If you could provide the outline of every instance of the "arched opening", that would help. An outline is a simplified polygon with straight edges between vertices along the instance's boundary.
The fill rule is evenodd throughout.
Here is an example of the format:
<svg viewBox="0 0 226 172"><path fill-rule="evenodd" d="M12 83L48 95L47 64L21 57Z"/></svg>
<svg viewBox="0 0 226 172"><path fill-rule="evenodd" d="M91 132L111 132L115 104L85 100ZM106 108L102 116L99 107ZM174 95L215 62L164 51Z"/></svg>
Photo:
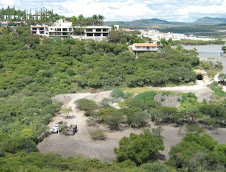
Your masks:
<svg viewBox="0 0 226 172"><path fill-rule="evenodd" d="M201 74L197 74L196 79L199 80L203 80L204 76Z"/></svg>

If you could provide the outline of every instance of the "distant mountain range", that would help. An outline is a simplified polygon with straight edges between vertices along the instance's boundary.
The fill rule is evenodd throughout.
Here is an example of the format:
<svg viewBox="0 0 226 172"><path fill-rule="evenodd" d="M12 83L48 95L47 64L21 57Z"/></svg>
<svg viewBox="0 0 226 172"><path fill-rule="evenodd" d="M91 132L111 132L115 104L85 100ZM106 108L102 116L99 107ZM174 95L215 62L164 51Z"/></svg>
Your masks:
<svg viewBox="0 0 226 172"><path fill-rule="evenodd" d="M217 18L203 17L191 23L179 22L170 22L168 21L155 18L149 19L142 19L130 21L106 21L105 24L112 25L118 25L116 24L123 26L137 26L144 25L142 26L153 25L213 25L226 24L226 18Z"/></svg>
<svg viewBox="0 0 226 172"><path fill-rule="evenodd" d="M204 25L215 25L222 24L226 24L226 18L216 18L205 17L201 18L197 20L194 22L193 23L193 24Z"/></svg>

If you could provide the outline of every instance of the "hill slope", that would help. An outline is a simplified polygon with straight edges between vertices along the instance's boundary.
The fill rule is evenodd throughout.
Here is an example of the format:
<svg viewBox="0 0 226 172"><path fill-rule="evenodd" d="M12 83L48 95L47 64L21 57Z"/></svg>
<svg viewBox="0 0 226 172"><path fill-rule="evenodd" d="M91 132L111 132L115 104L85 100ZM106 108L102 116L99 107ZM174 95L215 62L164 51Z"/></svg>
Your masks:
<svg viewBox="0 0 226 172"><path fill-rule="evenodd" d="M226 18L216 18L205 17L201 18L192 23L192 24L201 25L215 25L222 24L226 23Z"/></svg>

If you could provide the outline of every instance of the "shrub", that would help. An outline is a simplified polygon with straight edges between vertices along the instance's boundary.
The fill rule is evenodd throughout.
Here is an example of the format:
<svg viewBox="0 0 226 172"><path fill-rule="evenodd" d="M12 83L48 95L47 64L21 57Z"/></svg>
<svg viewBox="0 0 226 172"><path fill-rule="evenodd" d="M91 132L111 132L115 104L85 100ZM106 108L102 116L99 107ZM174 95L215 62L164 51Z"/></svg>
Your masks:
<svg viewBox="0 0 226 172"><path fill-rule="evenodd" d="M115 89L111 92L110 96L113 98L118 99L119 98L123 98L124 93L121 89L117 88L118 89Z"/></svg>
<svg viewBox="0 0 226 172"><path fill-rule="evenodd" d="M222 87L217 84L219 83L214 82L210 84L210 88L215 92L215 94L221 97L226 97L226 92L223 91Z"/></svg>
<svg viewBox="0 0 226 172"><path fill-rule="evenodd" d="M110 106L111 101L112 103L112 99L108 98L104 98L104 100L103 98L99 104L100 107L103 108L109 108Z"/></svg>
<svg viewBox="0 0 226 172"><path fill-rule="evenodd" d="M138 112L127 114L127 123L132 127L137 128L145 125L146 124L149 117L148 114L147 114L144 112L140 112L142 111Z"/></svg>
<svg viewBox="0 0 226 172"><path fill-rule="evenodd" d="M156 127L158 128L152 128L152 135L155 137L161 137L161 133L163 130L164 129L160 126Z"/></svg>
<svg viewBox="0 0 226 172"><path fill-rule="evenodd" d="M164 164L156 162L152 163L149 163L143 164L139 167L144 169L147 170L147 172L170 172L172 171L171 168Z"/></svg>
<svg viewBox="0 0 226 172"><path fill-rule="evenodd" d="M203 133L204 131L203 127L200 126L196 124L189 124L191 125L186 125L186 131L190 133Z"/></svg>
<svg viewBox="0 0 226 172"><path fill-rule="evenodd" d="M111 115L106 116L104 120L105 122L111 130L119 130L119 127L122 122L123 122L124 118L122 114L120 112L116 111L115 113L111 113Z"/></svg>
<svg viewBox="0 0 226 172"><path fill-rule="evenodd" d="M114 89L111 93L110 96L115 99L121 98L126 99L130 98L130 96L131 98L133 94L128 92L123 92L121 89L117 88L118 89Z"/></svg>
<svg viewBox="0 0 226 172"><path fill-rule="evenodd" d="M145 101L154 100L154 95L155 97L156 93L152 91L147 91L149 92L144 92L139 94L134 98L137 99Z"/></svg>
<svg viewBox="0 0 226 172"><path fill-rule="evenodd" d="M106 138L105 131L100 129L92 131L90 133L92 139L95 140L105 140Z"/></svg>
<svg viewBox="0 0 226 172"><path fill-rule="evenodd" d="M98 108L98 106L97 106L95 101L87 99L80 99L74 102L76 103L78 109L85 111L89 111L94 110Z"/></svg>
<svg viewBox="0 0 226 172"><path fill-rule="evenodd" d="M146 163L151 160L151 158L158 153L159 150L163 150L164 149L163 142L162 138L158 137L153 137L151 133L146 131L146 132L143 133L139 135L137 135L133 133L131 133L129 138L125 137L122 138L119 143L119 148L114 148L114 151L117 157L117 162L122 162L126 160L130 160L137 164L138 165L145 163Z"/></svg>

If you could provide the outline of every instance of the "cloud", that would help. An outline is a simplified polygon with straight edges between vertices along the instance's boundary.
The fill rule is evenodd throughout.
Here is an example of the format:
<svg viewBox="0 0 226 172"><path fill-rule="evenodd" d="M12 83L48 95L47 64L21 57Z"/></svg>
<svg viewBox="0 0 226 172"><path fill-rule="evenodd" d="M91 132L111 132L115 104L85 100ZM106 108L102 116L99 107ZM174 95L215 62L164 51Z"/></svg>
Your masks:
<svg viewBox="0 0 226 172"><path fill-rule="evenodd" d="M54 9L54 11L62 15L69 16L78 16L80 13L87 17L96 14L100 14L105 16L105 20L131 20L145 18L158 18L167 20L172 21L184 21L188 22L205 16L216 17L226 17L226 0L189 0L191 1L183 0L41 0L37 1L33 0L1 0L0 5L4 7L8 6L15 6L16 8L27 9L34 8L38 9L39 8L45 7L49 9Z"/></svg>

